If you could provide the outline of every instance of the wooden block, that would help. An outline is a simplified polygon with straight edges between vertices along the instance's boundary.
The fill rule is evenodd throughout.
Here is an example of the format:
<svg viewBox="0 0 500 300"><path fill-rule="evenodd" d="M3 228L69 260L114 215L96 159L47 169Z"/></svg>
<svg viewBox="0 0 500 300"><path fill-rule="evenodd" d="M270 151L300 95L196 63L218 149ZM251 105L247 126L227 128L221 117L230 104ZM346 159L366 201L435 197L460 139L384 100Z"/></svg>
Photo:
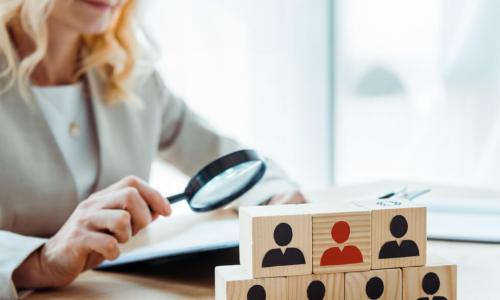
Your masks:
<svg viewBox="0 0 500 300"><path fill-rule="evenodd" d="M318 274L297 276L287 277L288 295L288 300L302 300L306 299L311 300L344 300L344 273L338 273L334 274Z"/></svg>
<svg viewBox="0 0 500 300"><path fill-rule="evenodd" d="M372 210L372 269L377 269L401 267L416 266L421 266L425 264L426 258L427 224L426 226L426 208L418 206L411 202L407 201L386 199L368 202L362 202L357 204Z"/></svg>
<svg viewBox="0 0 500 300"><path fill-rule="evenodd" d="M239 265L232 266L221 266L215 268L215 300L283 300L287 299L287 293L286 278L282 277L254 279Z"/></svg>
<svg viewBox="0 0 500 300"><path fill-rule="evenodd" d="M357 207L353 205L331 206L318 206L312 216L313 228L313 273L318 274L327 273L361 271L370 270L371 266L371 211Z"/></svg>
<svg viewBox="0 0 500 300"><path fill-rule="evenodd" d="M442 261L437 261L434 259L429 259L426 266L418 267L409 267L403 269L403 300L457 300L457 265Z"/></svg>
<svg viewBox="0 0 500 300"><path fill-rule="evenodd" d="M402 274L401 269L386 269L384 270L375 270L363 272L345 273L345 300L359 300L363 299L374 300L402 300Z"/></svg>
<svg viewBox="0 0 500 300"><path fill-rule="evenodd" d="M277 206L242 207L239 211L240 231L240 264L255 278L282 276L305 275L312 274L312 231L311 216L303 209L308 206L296 205L283 205Z"/></svg>

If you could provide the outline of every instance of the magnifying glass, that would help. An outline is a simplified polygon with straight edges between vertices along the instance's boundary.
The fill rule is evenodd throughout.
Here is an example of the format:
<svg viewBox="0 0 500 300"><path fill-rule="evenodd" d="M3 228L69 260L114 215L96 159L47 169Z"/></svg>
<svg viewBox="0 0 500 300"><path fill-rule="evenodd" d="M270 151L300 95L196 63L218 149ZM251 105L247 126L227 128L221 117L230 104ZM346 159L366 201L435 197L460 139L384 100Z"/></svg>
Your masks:
<svg viewBox="0 0 500 300"><path fill-rule="evenodd" d="M189 182L183 193L171 196L166 198L172 204L182 200L186 200L193 211L198 212L204 212L214 210L224 206L241 196L249 190L259 182L263 176L266 170L266 165L264 161L256 151L252 150L241 150L226 155L212 162L199 171Z"/></svg>

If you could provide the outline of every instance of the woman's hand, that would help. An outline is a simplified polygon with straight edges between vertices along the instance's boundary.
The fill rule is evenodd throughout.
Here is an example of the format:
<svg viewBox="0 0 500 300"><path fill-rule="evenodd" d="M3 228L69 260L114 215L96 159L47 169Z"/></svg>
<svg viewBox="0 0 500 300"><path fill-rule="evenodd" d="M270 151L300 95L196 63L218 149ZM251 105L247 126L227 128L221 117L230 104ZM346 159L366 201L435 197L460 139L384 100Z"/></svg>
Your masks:
<svg viewBox="0 0 500 300"><path fill-rule="evenodd" d="M270 200L268 204L271 205L292 204L301 204L306 203L306 200L302 193L301 194L298 190L293 192L283 194L279 194L275 196Z"/></svg>
<svg viewBox="0 0 500 300"><path fill-rule="evenodd" d="M72 282L81 272L99 265L104 259L111 260L116 259L120 253L117 243L126 243L130 237L136 234L160 215L166 216L171 213L170 205L157 191L138 178L130 176L123 179L111 186L92 195L86 200L81 202L61 229L41 248L33 253L13 274L13 280L17 288L35 288L64 286Z"/></svg>

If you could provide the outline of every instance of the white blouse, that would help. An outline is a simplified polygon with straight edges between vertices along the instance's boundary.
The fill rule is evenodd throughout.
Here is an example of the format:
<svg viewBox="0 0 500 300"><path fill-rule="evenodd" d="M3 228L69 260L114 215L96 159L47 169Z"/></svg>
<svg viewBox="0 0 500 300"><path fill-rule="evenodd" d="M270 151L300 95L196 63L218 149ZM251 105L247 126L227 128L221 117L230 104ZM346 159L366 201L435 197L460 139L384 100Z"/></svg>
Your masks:
<svg viewBox="0 0 500 300"><path fill-rule="evenodd" d="M75 84L59 86L43 87L33 87L33 91L54 138L61 151L66 163L72 174L76 184L79 201L86 199L91 193L96 182L98 170L98 157L97 140L95 132L93 120L90 109L90 104L87 100L84 91L84 85L81 81Z"/></svg>

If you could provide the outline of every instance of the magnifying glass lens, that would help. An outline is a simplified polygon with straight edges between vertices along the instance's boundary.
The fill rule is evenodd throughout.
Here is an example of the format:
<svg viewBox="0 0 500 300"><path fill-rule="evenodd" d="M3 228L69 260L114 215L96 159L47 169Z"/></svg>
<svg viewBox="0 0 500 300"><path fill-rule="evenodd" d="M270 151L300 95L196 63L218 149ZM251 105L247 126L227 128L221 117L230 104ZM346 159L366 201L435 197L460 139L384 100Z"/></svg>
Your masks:
<svg viewBox="0 0 500 300"><path fill-rule="evenodd" d="M223 199L237 193L245 188L255 177L261 170L263 162L261 161L247 161L226 170L213 178L202 187L194 196L191 200L190 205L194 208L199 208L199 209L214 205Z"/></svg>

